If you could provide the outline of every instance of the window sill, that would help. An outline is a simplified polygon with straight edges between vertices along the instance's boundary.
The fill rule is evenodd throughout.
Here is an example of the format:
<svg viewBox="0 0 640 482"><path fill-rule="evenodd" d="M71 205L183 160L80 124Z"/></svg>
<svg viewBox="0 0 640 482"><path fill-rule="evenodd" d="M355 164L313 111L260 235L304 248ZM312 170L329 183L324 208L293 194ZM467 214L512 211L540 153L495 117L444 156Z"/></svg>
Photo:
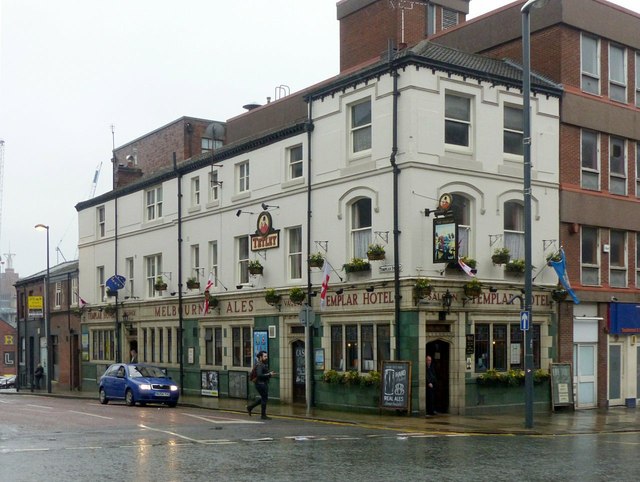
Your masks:
<svg viewBox="0 0 640 482"><path fill-rule="evenodd" d="M286 189L302 185L306 184L305 183L305 177L304 176L297 178L288 180L280 184L282 189Z"/></svg>
<svg viewBox="0 0 640 482"><path fill-rule="evenodd" d="M188 208L188 213L190 214L198 212L202 211L201 210L201 206L199 205L195 206L192 206Z"/></svg>
<svg viewBox="0 0 640 482"><path fill-rule="evenodd" d="M215 201L208 202L205 207L207 209L211 209L216 208L220 206L220 201L218 200L213 200Z"/></svg>
<svg viewBox="0 0 640 482"><path fill-rule="evenodd" d="M251 197L251 191L246 191L233 195L231 199L232 202L236 202L241 200L248 199Z"/></svg>

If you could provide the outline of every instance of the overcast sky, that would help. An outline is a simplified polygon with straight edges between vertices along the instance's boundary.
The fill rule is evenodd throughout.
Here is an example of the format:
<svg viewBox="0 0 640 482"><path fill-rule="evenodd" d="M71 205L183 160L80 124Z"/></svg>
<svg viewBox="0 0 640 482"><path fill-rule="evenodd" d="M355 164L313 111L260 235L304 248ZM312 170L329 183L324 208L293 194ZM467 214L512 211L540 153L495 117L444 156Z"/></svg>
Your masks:
<svg viewBox="0 0 640 482"><path fill-rule="evenodd" d="M100 168L96 195L111 189L112 124L115 130L115 146L119 146L185 115L223 121L244 112L241 106L253 100L263 104L268 96L274 97L275 86L288 85L292 93L339 73L339 31L334 0L109 0L0 0L0 138L6 142L0 236L0 256L13 252L13 268L23 277L46 268L46 235L33 229L39 222L50 226L50 265L77 258L77 215L74 206L91 195L95 170ZM512 2L505 0L471 0L470 18ZM639 12L638 0L618 0L614 2Z"/></svg>

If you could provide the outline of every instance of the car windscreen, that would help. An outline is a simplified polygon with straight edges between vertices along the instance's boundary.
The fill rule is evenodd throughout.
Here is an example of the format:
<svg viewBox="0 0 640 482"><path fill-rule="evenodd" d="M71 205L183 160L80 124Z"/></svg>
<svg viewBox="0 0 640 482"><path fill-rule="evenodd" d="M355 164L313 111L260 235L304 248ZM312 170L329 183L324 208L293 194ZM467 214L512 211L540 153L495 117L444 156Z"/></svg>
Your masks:
<svg viewBox="0 0 640 482"><path fill-rule="evenodd" d="M158 367L151 366L137 365L129 366L129 374L131 378L143 377L148 378L165 378L166 376L164 370Z"/></svg>

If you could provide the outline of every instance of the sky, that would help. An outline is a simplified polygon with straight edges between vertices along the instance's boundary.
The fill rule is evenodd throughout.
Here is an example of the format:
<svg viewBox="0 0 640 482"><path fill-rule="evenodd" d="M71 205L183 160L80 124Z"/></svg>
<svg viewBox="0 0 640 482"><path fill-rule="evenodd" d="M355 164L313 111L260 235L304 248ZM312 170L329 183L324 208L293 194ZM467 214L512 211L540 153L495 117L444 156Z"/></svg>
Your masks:
<svg viewBox="0 0 640 482"><path fill-rule="evenodd" d="M109 0L0 0L0 140L4 140L4 168L0 225L0 255L5 262L11 252L13 269L23 277L46 269L46 233L34 230L36 224L49 225L50 265L77 258L77 203L111 189L111 153L113 145L120 146L185 115L222 121L245 112L241 106L251 102L265 103L267 97L275 97L276 86L287 85L292 93L333 76L339 72L339 25L336 19L336 0ZM512 2L505 0L471 0L469 19ZM639 12L638 0L615 0L617 4Z"/></svg>

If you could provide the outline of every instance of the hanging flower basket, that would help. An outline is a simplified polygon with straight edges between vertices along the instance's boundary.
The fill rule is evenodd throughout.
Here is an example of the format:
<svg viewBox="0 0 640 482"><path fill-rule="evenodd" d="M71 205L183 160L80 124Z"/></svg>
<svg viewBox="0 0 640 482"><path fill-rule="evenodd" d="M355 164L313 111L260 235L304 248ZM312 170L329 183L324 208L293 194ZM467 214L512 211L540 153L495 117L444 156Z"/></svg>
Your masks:
<svg viewBox="0 0 640 482"><path fill-rule="evenodd" d="M260 262L256 260L252 261L250 261L248 265L248 272L253 275L262 275L264 269Z"/></svg>
<svg viewBox="0 0 640 482"><path fill-rule="evenodd" d="M381 245L377 244L372 244L368 246L367 256L369 260L381 260L385 259L385 251L383 247Z"/></svg>
<svg viewBox="0 0 640 482"><path fill-rule="evenodd" d="M215 308L219 305L219 301L218 298L214 297L211 293L207 292L206 291L205 296L208 297L209 306Z"/></svg>
<svg viewBox="0 0 640 482"><path fill-rule="evenodd" d="M482 294L482 287L480 282L475 278L473 280L465 284L463 288L464 294L468 297L474 297L478 296Z"/></svg>
<svg viewBox="0 0 640 482"><path fill-rule="evenodd" d="M200 289L200 282L199 282L194 278L189 278L186 283L188 289Z"/></svg>
<svg viewBox="0 0 640 482"><path fill-rule="evenodd" d="M112 304L107 304L104 308L104 313L109 316L113 316L115 314L116 310L116 306Z"/></svg>
<svg viewBox="0 0 640 482"><path fill-rule="evenodd" d="M290 301L296 304L300 304L304 301L306 297L306 293L300 288L299 287L295 287L290 289L289 294Z"/></svg>
<svg viewBox="0 0 640 482"><path fill-rule="evenodd" d="M155 283L154 285L154 289L157 291L163 291L167 289L167 283L165 283L160 277L158 278L157 278Z"/></svg>
<svg viewBox="0 0 640 482"><path fill-rule="evenodd" d="M505 264L509 263L510 259L510 252L508 248L497 248L494 252L492 256L492 262L497 265Z"/></svg>
<svg viewBox="0 0 640 482"><path fill-rule="evenodd" d="M565 289L559 288L552 290L552 299L557 302L561 302L566 300L568 293Z"/></svg>
<svg viewBox="0 0 640 482"><path fill-rule="evenodd" d="M428 296L432 293L433 287L430 280L426 278L418 278L415 283L414 288L414 297L418 299L424 298Z"/></svg>
<svg viewBox="0 0 640 482"><path fill-rule="evenodd" d="M280 304L281 299L281 295L276 294L275 290L273 289L267 289L265 293L265 300L268 304L272 305L276 305Z"/></svg>
<svg viewBox="0 0 640 482"><path fill-rule="evenodd" d="M319 253L315 253L310 255L308 261L309 267L320 268L322 267L324 263L324 259L323 255Z"/></svg>

